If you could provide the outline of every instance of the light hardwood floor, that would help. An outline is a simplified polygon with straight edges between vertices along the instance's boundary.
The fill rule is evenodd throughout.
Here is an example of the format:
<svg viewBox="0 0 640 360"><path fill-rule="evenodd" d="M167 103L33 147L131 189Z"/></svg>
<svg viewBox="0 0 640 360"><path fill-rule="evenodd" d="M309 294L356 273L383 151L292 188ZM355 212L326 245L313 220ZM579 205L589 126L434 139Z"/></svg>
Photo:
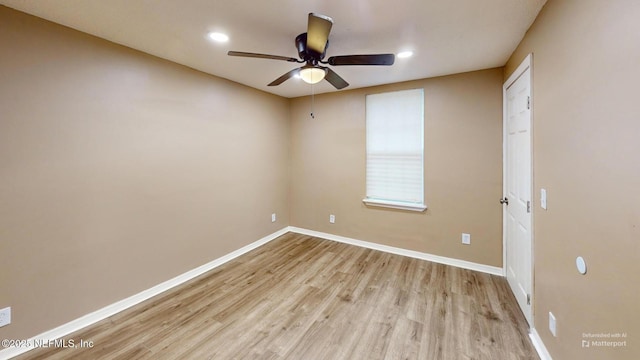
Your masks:
<svg viewBox="0 0 640 360"><path fill-rule="evenodd" d="M527 335L527 325L504 278L292 233L289 233L179 287L67 337L79 345L81 339L95 343L92 349L36 349L16 359L347 359L493 359L538 359Z"/></svg>

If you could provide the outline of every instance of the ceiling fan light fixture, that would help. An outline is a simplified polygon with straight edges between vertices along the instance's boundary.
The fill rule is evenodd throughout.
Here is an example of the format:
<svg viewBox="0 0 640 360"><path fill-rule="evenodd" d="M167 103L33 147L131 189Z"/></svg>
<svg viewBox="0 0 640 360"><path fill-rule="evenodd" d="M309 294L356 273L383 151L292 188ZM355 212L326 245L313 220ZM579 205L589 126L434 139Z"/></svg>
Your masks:
<svg viewBox="0 0 640 360"><path fill-rule="evenodd" d="M413 52L411 51L401 51L403 52L399 52L397 55L398 58L408 58L412 56L413 54Z"/></svg>
<svg viewBox="0 0 640 360"><path fill-rule="evenodd" d="M309 84L315 84L323 80L326 74L326 70L321 68L311 67L305 67L300 70L299 75L302 80Z"/></svg>

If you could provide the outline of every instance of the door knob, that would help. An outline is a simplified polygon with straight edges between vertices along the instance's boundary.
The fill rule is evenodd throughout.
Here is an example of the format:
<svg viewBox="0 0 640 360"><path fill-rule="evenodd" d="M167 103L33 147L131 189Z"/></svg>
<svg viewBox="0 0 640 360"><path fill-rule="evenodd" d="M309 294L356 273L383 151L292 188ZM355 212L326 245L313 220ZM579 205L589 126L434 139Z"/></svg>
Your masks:
<svg viewBox="0 0 640 360"><path fill-rule="evenodd" d="M503 204L504 204L508 205L509 203L508 199L509 198L505 197L501 199L500 198L500 203Z"/></svg>

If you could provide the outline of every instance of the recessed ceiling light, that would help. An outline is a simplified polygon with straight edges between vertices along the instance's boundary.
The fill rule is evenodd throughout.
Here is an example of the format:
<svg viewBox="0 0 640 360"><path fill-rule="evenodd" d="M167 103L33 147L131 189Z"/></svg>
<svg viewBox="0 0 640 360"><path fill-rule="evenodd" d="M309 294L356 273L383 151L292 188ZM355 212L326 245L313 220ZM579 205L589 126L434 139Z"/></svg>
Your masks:
<svg viewBox="0 0 640 360"><path fill-rule="evenodd" d="M229 39L229 37L225 34L217 32L210 32L209 34L208 32L208 37L212 40L216 41L217 42L227 42Z"/></svg>
<svg viewBox="0 0 640 360"><path fill-rule="evenodd" d="M397 55L398 58L407 58L412 56L413 54L413 52L411 51L401 51L403 52L399 52Z"/></svg>

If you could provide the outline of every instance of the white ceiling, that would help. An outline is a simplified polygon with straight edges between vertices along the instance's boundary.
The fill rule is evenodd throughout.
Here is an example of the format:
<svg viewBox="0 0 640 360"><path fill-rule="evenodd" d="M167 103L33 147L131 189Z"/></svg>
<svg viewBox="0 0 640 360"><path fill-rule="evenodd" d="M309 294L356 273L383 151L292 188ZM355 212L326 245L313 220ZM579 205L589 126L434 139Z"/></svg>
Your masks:
<svg viewBox="0 0 640 360"><path fill-rule="evenodd" d="M276 60L230 57L225 54L230 50L264 53L298 58L293 38L306 31L308 12L316 12L330 16L334 20L327 56L376 53L397 53L403 50L413 50L414 56L407 59L396 59L394 66L337 66L332 68L350 84L349 89L424 78L503 66L539 12L546 0L302 0L3 0L1 4L208 73L285 97L295 97L311 94L311 86L298 79L291 79L276 87L266 87L272 80L300 65ZM230 36L229 42L222 44L212 42L206 36L209 31L222 31ZM314 93L337 91L325 81L314 86Z"/></svg>

